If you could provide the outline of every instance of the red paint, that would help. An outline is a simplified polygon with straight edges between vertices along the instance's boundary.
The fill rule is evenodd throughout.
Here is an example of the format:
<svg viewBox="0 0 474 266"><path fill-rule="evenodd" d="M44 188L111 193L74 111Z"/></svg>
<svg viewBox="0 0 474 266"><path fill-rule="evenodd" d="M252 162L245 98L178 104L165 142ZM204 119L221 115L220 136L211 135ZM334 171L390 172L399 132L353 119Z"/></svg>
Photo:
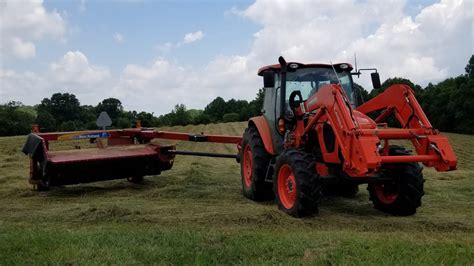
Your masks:
<svg viewBox="0 0 474 266"><path fill-rule="evenodd" d="M275 155L274 151L272 139L272 135L267 121L264 116L256 116L258 117L254 117L249 120L249 124L250 126L252 124L256 126L262 140L264 144L265 150L270 154Z"/></svg>
<svg viewBox="0 0 474 266"><path fill-rule="evenodd" d="M288 164L284 164L279 169L277 182L278 192L279 199L282 205L287 209L291 209L295 205L297 196L297 188L296 179L293 172L291 168Z"/></svg>
<svg viewBox="0 0 474 266"><path fill-rule="evenodd" d="M252 166L253 168L252 161L252 152L250 147L251 146L247 144L245 147L243 154L243 166L244 182L246 187L248 188L251 186L252 180Z"/></svg>
<svg viewBox="0 0 474 266"><path fill-rule="evenodd" d="M398 190L395 184L387 184L381 183L379 184L374 184L375 192L378 199L384 204L389 205L395 202L399 195Z"/></svg>

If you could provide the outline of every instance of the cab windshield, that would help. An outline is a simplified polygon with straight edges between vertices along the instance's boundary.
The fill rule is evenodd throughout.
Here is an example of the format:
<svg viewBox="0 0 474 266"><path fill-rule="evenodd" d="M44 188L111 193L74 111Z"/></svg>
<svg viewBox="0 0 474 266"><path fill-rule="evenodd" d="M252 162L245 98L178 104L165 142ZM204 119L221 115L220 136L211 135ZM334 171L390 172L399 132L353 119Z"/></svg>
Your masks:
<svg viewBox="0 0 474 266"><path fill-rule="evenodd" d="M355 107L355 102L352 84L352 79L350 73L347 71L341 71L337 72L337 78L333 68L321 68L301 68L293 72L287 72L286 93L286 99L288 99L290 94L294 91L299 90L303 96L303 100L307 99L318 91L323 86L327 84L339 84L338 78L351 104Z"/></svg>

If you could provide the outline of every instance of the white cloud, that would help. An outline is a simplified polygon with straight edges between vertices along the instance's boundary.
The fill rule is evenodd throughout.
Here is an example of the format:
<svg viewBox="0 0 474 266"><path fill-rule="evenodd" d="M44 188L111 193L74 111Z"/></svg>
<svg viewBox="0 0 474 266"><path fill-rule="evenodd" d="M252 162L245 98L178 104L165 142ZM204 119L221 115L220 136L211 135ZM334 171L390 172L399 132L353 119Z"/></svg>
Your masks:
<svg viewBox="0 0 474 266"><path fill-rule="evenodd" d="M447 77L463 73L463 68L473 51L473 35L472 24L473 18L473 1L445 0L421 9L416 16L410 17L404 13L405 1L386 1L382 4L377 0L359 1L306 1L296 2L274 1L257 1L244 10L232 12L254 21L263 27L254 35L253 49L244 57L251 58L260 64L275 63L278 55L284 55L288 60L306 62L320 62L324 63L342 61L352 62L354 53L357 53L359 67L377 67L383 78L403 76L423 85L441 80ZM368 78L360 81L368 89L370 89Z"/></svg>
<svg viewBox="0 0 474 266"><path fill-rule="evenodd" d="M0 69L0 104L10 101L20 101L24 103L33 104L40 103L41 99L49 95L48 86L49 82L42 76L32 72L27 72L19 73L9 69Z"/></svg>
<svg viewBox="0 0 474 266"><path fill-rule="evenodd" d="M111 89L114 85L110 71L107 67L99 66L90 63L86 55L79 51L69 51L56 61L50 64L50 67L41 73L36 73L28 71L24 72L20 72L9 69L0 69L0 103L12 100L20 101L26 104L38 104L44 97L49 97L56 92L66 92L75 94L83 104L96 104L103 99L109 97L113 97Z"/></svg>
<svg viewBox="0 0 474 266"><path fill-rule="evenodd" d="M406 3L402 1L386 1L382 4L378 0L344 2L334 1L292 1L257 1L244 10L232 10L232 14L237 14L260 25L260 29L253 35L253 45L247 53L235 55L218 55L199 68L176 63L172 60L158 58L146 64L127 64L119 75L113 78L107 67L92 64L82 52L69 52L52 64L47 74L41 75L28 72L18 73L7 69L0 73L0 82L7 85L0 90L0 98L22 100L11 96L35 94L35 88L43 98L58 88L72 88L82 103L94 104L106 97L115 97L121 100L127 109L143 110L159 114L169 112L176 103L184 103L190 108L202 108L215 97L222 96L226 99L234 98L252 100L263 82L255 73L260 66L276 63L278 55L284 55L288 60L306 62L353 62L353 53L357 53L359 67L377 67L383 79L396 76L406 77L421 85L442 80L447 77L462 74L468 59L474 53L472 20L474 21L472 1L448 0L421 8L413 17L404 13ZM167 43L156 48L165 54L179 45L204 38L204 33L196 31L178 43ZM357 81L370 90L369 74ZM24 43L33 42L28 38L17 37ZM26 47L23 55L32 54Z"/></svg>
<svg viewBox="0 0 474 266"><path fill-rule="evenodd" d="M63 83L77 83L83 85L87 85L96 84L101 82L107 79L111 76L109 69L101 66L97 66L90 64L88 59L82 52L78 51L69 51L59 60L51 64L50 68L56 77L56 80Z"/></svg>
<svg viewBox="0 0 474 266"><path fill-rule="evenodd" d="M204 33L203 32L199 30L199 31L188 33L185 34L183 41L184 44L191 43L200 40L204 37Z"/></svg>
<svg viewBox="0 0 474 266"><path fill-rule="evenodd" d="M163 55L168 54L172 49L182 47L180 46L188 44L201 40L205 35L200 29L199 31L187 33L184 36L182 41L175 43L169 42L163 43L165 44L160 44L155 47L158 52Z"/></svg>
<svg viewBox="0 0 474 266"><path fill-rule="evenodd" d="M13 54L14 55L19 58L29 58L34 57L36 53L36 49L34 44L31 42L24 41L19 38L13 36L10 40Z"/></svg>
<svg viewBox="0 0 474 266"><path fill-rule="evenodd" d="M0 6L2 14L0 18L0 34L2 39L0 43L0 51L2 55L23 58L27 58L35 56L35 41L46 38L51 38L59 40L64 36L66 29L66 24L64 20L58 12L54 11L49 12L45 9L41 0L32 0L30 1L4 1L0 2Z"/></svg>
<svg viewBox="0 0 474 266"><path fill-rule="evenodd" d="M120 80L113 90L113 94L120 99L127 108L152 112L159 114L170 112L175 104L182 103L189 108L202 108L214 98L220 96L226 99L235 98L254 99L256 92L255 83L259 81L254 70L249 71L247 58L238 56L232 57L219 56L203 68L179 65L161 58L149 64L143 65L130 64L125 67L121 75Z"/></svg>
<svg viewBox="0 0 474 266"><path fill-rule="evenodd" d="M472 16L472 4L468 1L444 1L420 9L418 14L412 17L405 14L405 1L387 1L382 4L375 0L365 1L300 1L295 2L277 1L257 1L244 10L231 9L231 13L250 19L261 26L260 30L254 34L253 46L249 52L241 55L217 56L201 69L188 67L183 73L182 68L167 61L143 66L128 67L125 72L135 74L133 79L122 77L122 90L134 91L138 87L142 94L151 95L151 99L135 100L151 106L154 99L160 99L160 105L154 108L158 113L169 111L175 103L184 103L191 107L202 107L217 96L252 100L261 84L261 78L256 75L257 69L264 65L276 63L278 55L284 55L288 60L306 62L353 62L353 54L357 52L359 67L377 67L383 79L398 76L407 78L424 86L429 82L437 82L447 77L462 74L469 57L473 52ZM370 75L364 75L361 79L355 80L371 90ZM162 69L163 73L158 74L158 64ZM141 108L137 103L134 108Z"/></svg>
<svg viewBox="0 0 474 266"><path fill-rule="evenodd" d="M119 33L115 33L113 37L114 37L114 40L118 43L123 43L124 41L125 40L123 35Z"/></svg>

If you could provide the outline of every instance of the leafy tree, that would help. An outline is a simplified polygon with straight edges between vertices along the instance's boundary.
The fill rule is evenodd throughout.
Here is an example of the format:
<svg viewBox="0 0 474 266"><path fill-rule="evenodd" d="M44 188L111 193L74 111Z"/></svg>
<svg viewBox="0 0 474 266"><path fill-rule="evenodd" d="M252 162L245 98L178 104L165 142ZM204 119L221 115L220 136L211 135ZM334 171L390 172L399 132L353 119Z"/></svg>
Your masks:
<svg viewBox="0 0 474 266"><path fill-rule="evenodd" d="M80 118L81 110L80 103L74 94L66 93L56 93L52 95L51 99L46 98L42 100L42 101L38 108L38 111L47 111L54 116L56 120L60 123L65 122L71 120L76 120Z"/></svg>
<svg viewBox="0 0 474 266"><path fill-rule="evenodd" d="M252 117L261 115L262 112L260 111L263 109L264 97L265 93L264 89L259 89L259 90L255 99L250 102L249 107L249 117Z"/></svg>
<svg viewBox="0 0 474 266"><path fill-rule="evenodd" d="M177 104L172 112L173 116L172 122L173 120L173 125L185 125L190 124L192 120L190 115L186 110L186 106L183 104Z"/></svg>
<svg viewBox="0 0 474 266"><path fill-rule="evenodd" d="M6 104L0 105L0 136L23 135L29 133L31 130L31 125L34 124L35 118L35 113L31 109L26 107L20 102L15 102L13 101Z"/></svg>
<svg viewBox="0 0 474 266"><path fill-rule="evenodd" d="M471 55L470 59L469 59L468 63L465 68L466 74L469 78L470 77L474 76L474 55Z"/></svg>
<svg viewBox="0 0 474 266"><path fill-rule="evenodd" d="M77 120L69 120L71 121L66 121L60 124L59 128L57 128L61 131L73 131L82 129L82 125L78 124L81 123Z"/></svg>
<svg viewBox="0 0 474 266"><path fill-rule="evenodd" d="M39 124L40 128L44 128L48 131L55 131L59 129L55 126L60 126L64 123L70 121L75 121L74 123L75 127L81 125L78 129L83 129L83 124L79 121L81 120L82 110L79 102L75 95L67 93L54 93L50 99L44 98L37 108L38 116L37 123ZM68 124L66 128L71 128L73 124Z"/></svg>
<svg viewBox="0 0 474 266"><path fill-rule="evenodd" d="M394 84L405 84L411 87L414 91L417 97L417 98L421 98L423 96L423 92L424 92L421 86L415 84L409 80L404 78L396 77L394 78L390 78L386 80L381 84L381 88L375 89L374 89L368 94L368 98L371 99L378 95L384 91L389 87Z"/></svg>
<svg viewBox="0 0 474 266"><path fill-rule="evenodd" d="M51 132L56 131L56 124L57 124L56 120L53 115L50 112L43 110L39 111L36 119L36 123L39 125L40 131L45 132Z"/></svg>
<svg viewBox="0 0 474 266"><path fill-rule="evenodd" d="M221 121L221 120L223 116L226 112L226 103L224 99L220 97L217 97L210 103L205 107L204 112L204 113L210 117L213 122Z"/></svg>
<svg viewBox="0 0 474 266"><path fill-rule="evenodd" d="M85 105L81 106L81 112L79 120L80 120L80 128L77 129L88 129L90 130L97 129L96 121L98 116L96 114L96 108L92 106L88 105Z"/></svg>
<svg viewBox="0 0 474 266"><path fill-rule="evenodd" d="M195 125L204 124L208 124L212 121L211 120L210 116L209 116L203 112L200 113L200 114L195 117L194 116L193 123Z"/></svg>
<svg viewBox="0 0 474 266"><path fill-rule="evenodd" d="M369 92L363 88L360 84L354 83L354 94L356 99L357 105L361 105L367 101L369 100Z"/></svg>
<svg viewBox="0 0 474 266"><path fill-rule="evenodd" d="M142 126L145 127L152 127L156 125L156 119L153 115L153 113L141 112L136 115L137 120L140 120Z"/></svg>
<svg viewBox="0 0 474 266"><path fill-rule="evenodd" d="M240 115L237 113L226 113L228 114L224 114L223 119L224 122L234 122L239 121Z"/></svg>
<svg viewBox="0 0 474 266"><path fill-rule="evenodd" d="M97 105L96 109L97 111L97 115L98 115L103 111L107 112L107 113L113 122L113 125L116 125L118 117L122 114L123 110L123 107L121 101L115 98L108 98L106 99L105 99Z"/></svg>
<svg viewBox="0 0 474 266"><path fill-rule="evenodd" d="M424 90L423 96L420 100L421 104L433 126L443 131L474 134L474 105L474 76L473 72L474 64L474 57L472 55L465 68L466 74L453 78L449 78L435 85L430 83Z"/></svg>

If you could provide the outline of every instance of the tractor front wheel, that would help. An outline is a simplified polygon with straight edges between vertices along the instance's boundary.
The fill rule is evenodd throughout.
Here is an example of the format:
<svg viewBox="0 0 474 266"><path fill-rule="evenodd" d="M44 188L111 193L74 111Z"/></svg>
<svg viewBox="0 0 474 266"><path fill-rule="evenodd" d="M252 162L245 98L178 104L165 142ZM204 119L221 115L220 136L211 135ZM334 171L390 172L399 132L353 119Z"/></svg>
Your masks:
<svg viewBox="0 0 474 266"><path fill-rule="evenodd" d="M401 163L386 165L382 170L383 175L390 178L391 182L377 183L369 183L367 188L370 195L370 200L374 203L374 208L393 215L402 216L406 216L415 214L418 207L421 206L421 200L424 193L424 181L422 171L422 167L417 163ZM396 146L390 147L389 154L401 156L409 154L404 148Z"/></svg>
<svg viewBox="0 0 474 266"><path fill-rule="evenodd" d="M280 209L292 216L297 217L301 217L311 215L318 212L318 207L321 196L322 186L318 175L315 170L315 160L308 154L304 152L296 150L287 150L280 155L277 159L275 167L274 182L274 191L277 203Z"/></svg>

